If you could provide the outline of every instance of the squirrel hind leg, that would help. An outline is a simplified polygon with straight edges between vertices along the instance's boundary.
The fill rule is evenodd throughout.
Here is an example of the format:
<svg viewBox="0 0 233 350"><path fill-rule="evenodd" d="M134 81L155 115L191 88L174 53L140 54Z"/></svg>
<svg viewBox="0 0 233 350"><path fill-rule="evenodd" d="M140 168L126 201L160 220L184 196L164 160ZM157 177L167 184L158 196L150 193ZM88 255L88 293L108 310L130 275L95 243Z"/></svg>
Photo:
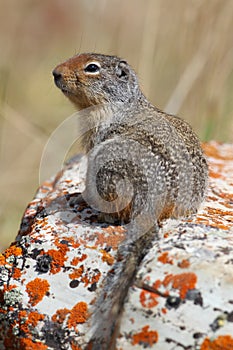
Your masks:
<svg viewBox="0 0 233 350"><path fill-rule="evenodd" d="M101 222L118 225L127 224L130 222L132 209L132 204L131 202L122 210L121 210L111 213L100 212L98 216L98 221Z"/></svg>

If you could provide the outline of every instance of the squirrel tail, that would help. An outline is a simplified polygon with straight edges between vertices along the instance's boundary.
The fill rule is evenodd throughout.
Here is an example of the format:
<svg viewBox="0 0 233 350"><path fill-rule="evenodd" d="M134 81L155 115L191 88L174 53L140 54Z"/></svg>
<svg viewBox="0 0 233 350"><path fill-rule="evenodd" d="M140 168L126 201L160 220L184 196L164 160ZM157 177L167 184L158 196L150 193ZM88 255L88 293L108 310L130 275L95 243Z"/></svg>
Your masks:
<svg viewBox="0 0 233 350"><path fill-rule="evenodd" d="M108 350L115 349L115 342L118 334L121 315L124 303L127 296L128 292L134 281L140 264L158 236L158 225L156 224L147 232L132 240L131 237L136 236L135 230L137 225L132 225L129 229L128 236L129 238L123 241L118 250L117 260L110 272L108 274L103 288L95 306L95 310L91 318L91 339L85 349L88 350ZM138 227L136 232L140 232L140 228Z"/></svg>

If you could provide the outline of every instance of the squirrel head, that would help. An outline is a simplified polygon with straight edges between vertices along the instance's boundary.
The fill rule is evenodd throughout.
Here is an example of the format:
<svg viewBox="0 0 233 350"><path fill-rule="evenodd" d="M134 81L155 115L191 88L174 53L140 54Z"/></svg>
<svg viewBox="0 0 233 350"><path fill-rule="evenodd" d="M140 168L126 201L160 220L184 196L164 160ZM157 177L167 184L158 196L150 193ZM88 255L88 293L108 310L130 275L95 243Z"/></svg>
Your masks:
<svg viewBox="0 0 233 350"><path fill-rule="evenodd" d="M99 54L86 53L84 54L77 55L58 65L53 71L54 81L58 88L80 109L95 105L106 103L115 103L119 102L128 103L138 101L142 94L140 90L137 77L133 69L129 66L127 62L118 57Z"/></svg>

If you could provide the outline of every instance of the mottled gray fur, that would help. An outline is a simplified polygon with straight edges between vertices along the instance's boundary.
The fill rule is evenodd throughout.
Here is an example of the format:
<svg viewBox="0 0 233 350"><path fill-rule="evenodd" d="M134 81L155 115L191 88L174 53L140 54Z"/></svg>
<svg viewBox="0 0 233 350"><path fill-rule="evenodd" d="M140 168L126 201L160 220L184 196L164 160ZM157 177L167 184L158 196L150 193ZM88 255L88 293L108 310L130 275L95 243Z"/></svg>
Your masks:
<svg viewBox="0 0 233 350"><path fill-rule="evenodd" d="M83 148L88 154L88 165L86 181L86 189L82 195L88 204L96 208L103 213L105 220L112 222L116 220L125 222L127 226L127 239L120 245L118 253L118 260L106 280L105 286L96 303L91 320L91 340L88 346L93 350L102 349L114 349L114 336L127 292L135 277L138 266L150 247L158 232L158 222L167 217L177 217L195 213L203 199L207 184L207 164L198 139L190 126L180 118L164 113L152 105L141 92L136 74L127 62L117 57L94 54L83 54L73 58L58 66L55 70L55 83L78 108L98 106L90 112L90 117L87 121L91 129L82 137ZM100 68L95 75L85 72L82 67L86 67L91 62L98 62Z"/></svg>

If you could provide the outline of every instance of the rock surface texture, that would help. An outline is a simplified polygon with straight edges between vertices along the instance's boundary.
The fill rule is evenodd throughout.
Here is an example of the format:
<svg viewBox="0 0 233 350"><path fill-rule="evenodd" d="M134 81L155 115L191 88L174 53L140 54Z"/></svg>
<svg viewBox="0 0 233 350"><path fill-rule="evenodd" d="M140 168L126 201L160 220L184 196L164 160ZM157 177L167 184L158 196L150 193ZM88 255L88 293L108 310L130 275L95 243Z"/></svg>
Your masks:
<svg viewBox="0 0 233 350"><path fill-rule="evenodd" d="M83 191L85 175L85 159L75 158L55 178L41 186L35 198L29 205L25 212L17 239L0 257L0 349L66 349L79 350L84 349L91 336L89 331L93 307L103 285L103 281L115 262L118 244L123 240L126 233L123 226L113 226L98 223L96 211L86 207L73 207L72 199L76 193ZM124 308L116 344L116 350L140 349L173 350L233 350L233 145L219 144L212 142L203 146L209 162L210 178L206 200L198 214L190 219L166 221L160 231L160 238L145 258L138 271L136 280L130 289Z"/></svg>

